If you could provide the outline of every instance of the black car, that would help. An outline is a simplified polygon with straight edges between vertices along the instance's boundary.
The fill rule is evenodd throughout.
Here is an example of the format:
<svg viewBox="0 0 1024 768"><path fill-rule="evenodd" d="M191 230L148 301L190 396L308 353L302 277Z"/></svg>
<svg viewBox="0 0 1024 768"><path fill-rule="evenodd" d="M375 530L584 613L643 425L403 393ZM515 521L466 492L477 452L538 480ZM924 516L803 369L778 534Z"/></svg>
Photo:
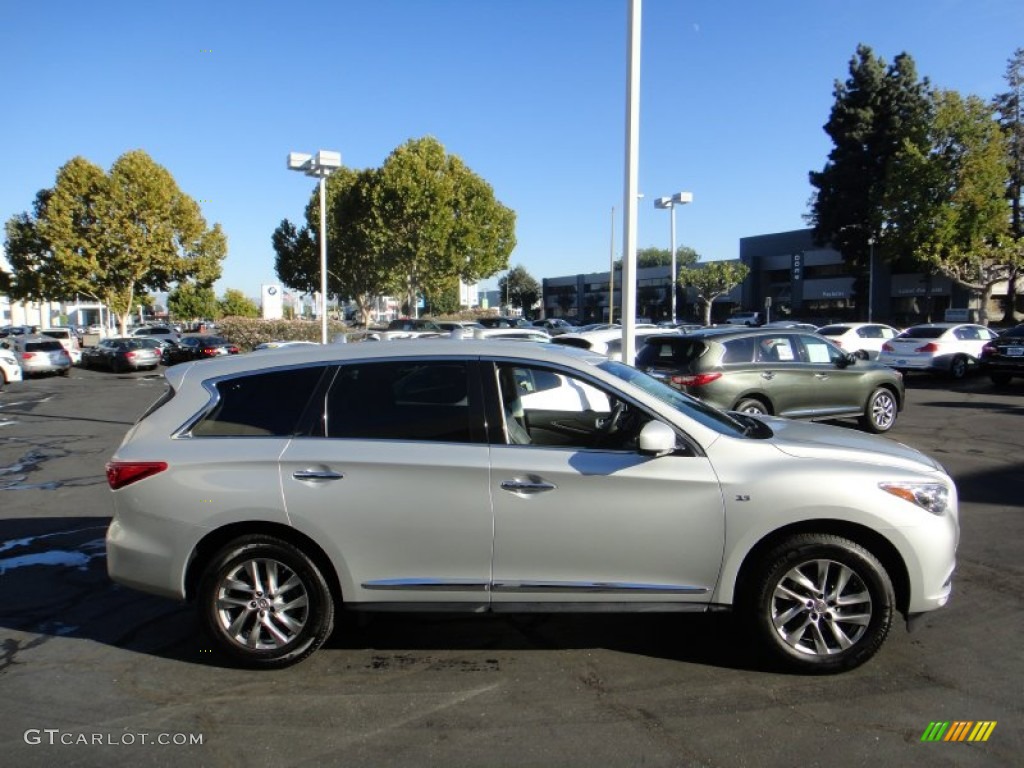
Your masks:
<svg viewBox="0 0 1024 768"><path fill-rule="evenodd" d="M999 385L1008 384L1014 376L1024 377L1024 323L1003 332L996 338L987 343L982 349L980 361L980 370L988 374L993 383Z"/></svg>
<svg viewBox="0 0 1024 768"><path fill-rule="evenodd" d="M217 336L191 336L182 338L175 347L167 349L164 361L166 365L171 365L192 360L207 359L223 355L236 354L240 351L238 347L223 337Z"/></svg>
<svg viewBox="0 0 1024 768"><path fill-rule="evenodd" d="M97 344L82 350L81 364L82 368L101 368L117 372L133 370L148 370L155 369L161 361L160 354L143 340L134 338L111 338L102 340Z"/></svg>

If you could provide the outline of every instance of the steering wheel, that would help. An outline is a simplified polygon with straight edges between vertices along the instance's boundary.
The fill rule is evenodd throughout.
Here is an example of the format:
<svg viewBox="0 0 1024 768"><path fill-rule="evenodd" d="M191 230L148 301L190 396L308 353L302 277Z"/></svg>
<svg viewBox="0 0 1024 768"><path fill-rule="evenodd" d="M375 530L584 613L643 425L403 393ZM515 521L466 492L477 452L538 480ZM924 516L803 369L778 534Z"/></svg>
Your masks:
<svg viewBox="0 0 1024 768"><path fill-rule="evenodd" d="M602 420L599 426L599 430L602 436L608 436L613 435L619 431L622 417L626 410L626 403L622 400L616 400L608 417Z"/></svg>

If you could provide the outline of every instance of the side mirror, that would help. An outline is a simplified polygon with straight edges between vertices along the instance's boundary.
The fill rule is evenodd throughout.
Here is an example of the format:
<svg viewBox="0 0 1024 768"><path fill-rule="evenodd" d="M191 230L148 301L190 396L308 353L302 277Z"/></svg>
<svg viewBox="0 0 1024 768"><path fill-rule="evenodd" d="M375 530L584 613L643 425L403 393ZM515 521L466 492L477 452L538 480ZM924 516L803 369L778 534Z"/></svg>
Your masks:
<svg viewBox="0 0 1024 768"><path fill-rule="evenodd" d="M836 365L838 368L842 369L855 364L859 358L855 353L846 353L845 355L837 360Z"/></svg>
<svg viewBox="0 0 1024 768"><path fill-rule="evenodd" d="M661 421L651 420L641 430L639 436L639 454L647 456L657 457L671 454L676 449L676 433L670 426Z"/></svg>

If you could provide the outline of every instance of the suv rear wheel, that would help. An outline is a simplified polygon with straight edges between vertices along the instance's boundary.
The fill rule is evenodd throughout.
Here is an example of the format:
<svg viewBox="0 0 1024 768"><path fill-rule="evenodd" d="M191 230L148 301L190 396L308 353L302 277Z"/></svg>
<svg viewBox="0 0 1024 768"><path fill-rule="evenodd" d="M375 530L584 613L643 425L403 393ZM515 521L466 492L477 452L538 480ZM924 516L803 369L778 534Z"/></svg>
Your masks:
<svg viewBox="0 0 1024 768"><path fill-rule="evenodd" d="M762 648L787 667L803 672L838 672L854 668L870 659L882 645L892 623L895 599L890 578L878 559L862 546L842 537L825 534L800 534L788 538L767 554L756 568L745 613Z"/></svg>
<svg viewBox="0 0 1024 768"><path fill-rule="evenodd" d="M329 587L316 564L303 551L288 543L270 536L254 535L238 539L225 547L210 561L200 582L199 597L202 620L211 636L224 652L247 666L265 668L284 667L301 661L322 645L333 629L334 603Z"/></svg>

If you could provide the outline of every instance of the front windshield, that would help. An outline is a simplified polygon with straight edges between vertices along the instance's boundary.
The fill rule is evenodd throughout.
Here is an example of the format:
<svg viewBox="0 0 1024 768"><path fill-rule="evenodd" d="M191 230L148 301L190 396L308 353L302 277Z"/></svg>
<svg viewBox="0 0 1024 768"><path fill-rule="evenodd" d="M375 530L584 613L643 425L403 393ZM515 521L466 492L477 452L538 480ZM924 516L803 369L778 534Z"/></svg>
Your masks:
<svg viewBox="0 0 1024 768"><path fill-rule="evenodd" d="M599 368L641 389L677 411L722 434L741 436L748 434L749 430L735 418L729 414L688 395L680 392L643 372L620 362L609 361L598 364Z"/></svg>

